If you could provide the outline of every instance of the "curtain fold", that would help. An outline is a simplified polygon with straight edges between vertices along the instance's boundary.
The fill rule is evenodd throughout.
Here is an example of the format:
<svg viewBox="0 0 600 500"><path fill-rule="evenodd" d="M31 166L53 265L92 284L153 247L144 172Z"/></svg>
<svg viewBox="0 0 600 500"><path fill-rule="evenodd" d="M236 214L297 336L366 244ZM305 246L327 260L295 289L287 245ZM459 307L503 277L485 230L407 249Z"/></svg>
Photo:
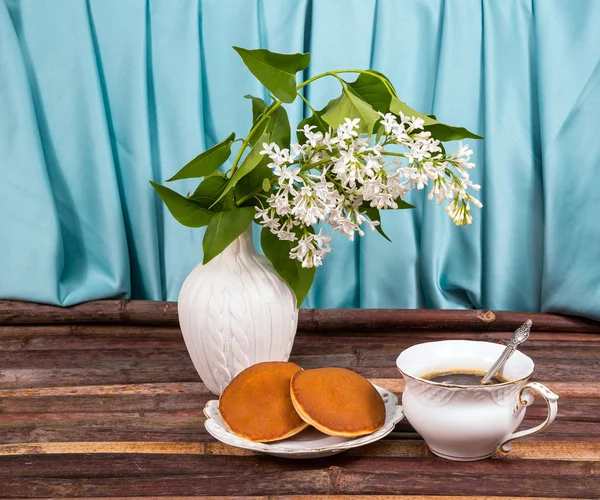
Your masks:
<svg viewBox="0 0 600 500"><path fill-rule="evenodd" d="M570 313L600 319L600 141L596 140L600 100L600 1L584 0L299 0L290 3L277 0L88 0L38 1L0 0L0 298L28 300L64 305L105 298L176 300L182 281L202 257L202 229L185 228L172 219L147 181L162 182L197 154L233 132L245 136L252 122L247 93L266 98L265 91L243 65L231 45L285 52L312 52L304 79L331 68L373 68L389 76L403 101L446 122L464 126L486 137L485 141L469 141L477 165L472 180L482 185L483 210L475 210L473 225L456 229L445 212L426 199L427 190L409 194L416 210L383 213L382 223L393 244L372 233L352 243L337 235L304 305L310 307L483 308ZM339 93L339 83L332 78L311 85L306 96L318 109ZM286 107L293 125L307 112L300 100ZM183 194L195 188L193 179L173 186Z"/></svg>

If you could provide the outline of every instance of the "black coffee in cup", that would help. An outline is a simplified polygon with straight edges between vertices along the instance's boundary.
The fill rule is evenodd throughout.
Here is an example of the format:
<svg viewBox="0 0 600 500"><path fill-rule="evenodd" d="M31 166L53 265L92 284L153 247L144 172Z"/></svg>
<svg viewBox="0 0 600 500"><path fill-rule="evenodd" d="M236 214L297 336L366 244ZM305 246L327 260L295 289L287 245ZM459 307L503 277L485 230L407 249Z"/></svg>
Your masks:
<svg viewBox="0 0 600 500"><path fill-rule="evenodd" d="M465 386L480 385L481 378L487 373L483 371L466 369L464 370L456 370L439 372L432 372L422 376L423 379L446 385L458 385ZM504 383L509 381L498 375L496 375L485 385L490 385Z"/></svg>

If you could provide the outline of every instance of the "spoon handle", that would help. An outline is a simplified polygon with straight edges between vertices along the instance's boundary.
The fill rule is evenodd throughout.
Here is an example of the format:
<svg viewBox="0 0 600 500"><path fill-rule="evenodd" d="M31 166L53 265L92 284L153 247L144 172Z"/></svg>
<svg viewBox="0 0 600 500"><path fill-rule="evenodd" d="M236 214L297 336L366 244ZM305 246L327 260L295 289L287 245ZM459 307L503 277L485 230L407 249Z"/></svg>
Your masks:
<svg viewBox="0 0 600 500"><path fill-rule="evenodd" d="M527 320L524 324L515 331L511 340L498 359L492 366L483 378L481 379L480 384L486 384L503 366L516 350L518 346L526 340L529 336L530 329L532 324L531 320Z"/></svg>
<svg viewBox="0 0 600 500"><path fill-rule="evenodd" d="M502 354L486 374L481 380L479 384L485 384L491 380L505 363L515 351L517 346L511 341L506 347Z"/></svg>

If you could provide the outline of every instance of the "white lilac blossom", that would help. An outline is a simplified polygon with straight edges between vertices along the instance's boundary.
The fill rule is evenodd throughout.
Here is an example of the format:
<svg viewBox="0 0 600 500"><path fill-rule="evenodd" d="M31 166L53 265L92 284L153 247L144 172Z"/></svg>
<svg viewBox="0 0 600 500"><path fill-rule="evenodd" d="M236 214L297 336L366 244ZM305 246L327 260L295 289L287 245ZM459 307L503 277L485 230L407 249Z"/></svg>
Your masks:
<svg viewBox="0 0 600 500"><path fill-rule="evenodd" d="M374 231L379 222L366 215L369 209L396 209L400 200L412 189L422 190L431 185L427 199L435 199L438 205L449 201L445 209L456 225L471 224L470 206L482 207L481 202L466 191L479 191L480 186L471 182L468 172L475 164L468 162L473 152L460 142L458 151L448 155L444 153L439 141L432 138L430 133L423 129L424 123L421 118L381 113L382 138L373 145L369 137L358 134L359 119L348 119L336 129L324 133L307 124L301 131L306 138L303 144L292 144L289 149L280 149L275 143L263 144L262 154L268 156L275 178L273 185L274 191L266 200L266 206L257 209L256 219L280 239L295 243L290 252L290 258L299 260L304 268L320 267L325 254L331 250L329 244L331 238L321 226L316 235L311 227L321 222L353 241L356 234L363 236L365 226Z"/></svg>

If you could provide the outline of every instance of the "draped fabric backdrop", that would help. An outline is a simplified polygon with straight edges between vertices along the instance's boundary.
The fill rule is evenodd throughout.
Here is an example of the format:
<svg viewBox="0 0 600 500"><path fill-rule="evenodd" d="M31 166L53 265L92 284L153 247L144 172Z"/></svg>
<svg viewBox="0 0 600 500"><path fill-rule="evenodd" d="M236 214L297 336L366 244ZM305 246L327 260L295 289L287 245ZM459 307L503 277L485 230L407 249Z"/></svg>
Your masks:
<svg viewBox="0 0 600 500"><path fill-rule="evenodd" d="M421 192L410 194L417 210L383 213L383 225L393 244L372 233L352 244L338 235L304 305L312 307L485 308L573 313L600 319L600 68L600 0L119 0L0 0L0 297L69 305L94 299L125 297L175 301L185 276L201 259L203 230L184 228L172 219L147 181L162 182L198 153L232 133L245 136L251 124L250 103L243 94L266 95L230 46L289 52L310 51L312 60L304 78L335 68L373 68L389 75L403 101L448 123L464 126L486 137L486 141L469 141L477 166L472 178L482 185L483 210L475 210L473 226L455 228L448 216ZM314 84L307 96L319 108L340 92L334 79ZM287 108L294 125L305 111L299 99ZM195 186L193 181L181 181L173 186L184 194Z"/></svg>

